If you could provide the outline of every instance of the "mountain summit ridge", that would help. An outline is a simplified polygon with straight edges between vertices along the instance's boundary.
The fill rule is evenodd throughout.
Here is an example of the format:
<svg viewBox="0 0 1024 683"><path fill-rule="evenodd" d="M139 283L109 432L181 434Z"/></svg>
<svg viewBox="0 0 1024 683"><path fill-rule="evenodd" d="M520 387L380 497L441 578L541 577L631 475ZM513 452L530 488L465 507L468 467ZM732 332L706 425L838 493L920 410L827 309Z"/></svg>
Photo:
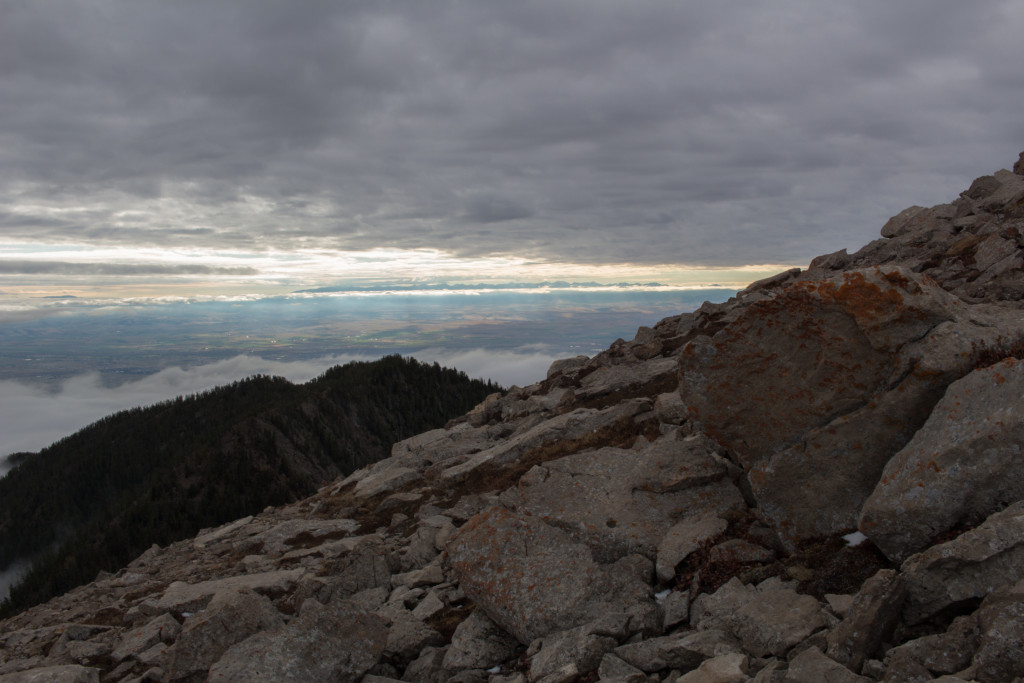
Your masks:
<svg viewBox="0 0 1024 683"><path fill-rule="evenodd" d="M882 228L882 237L855 253L836 252L747 287L732 300L668 318L595 356L558 360L541 382L490 397L446 426L394 444L391 455L299 501L202 532L193 539L150 549L124 569L0 623L0 683L45 675L59 681L490 681L512 683L588 680L643 681L1012 681L1024 674L1024 485L1019 484L1024 418L1014 408L1024 390L1024 311L1024 152L1014 169L979 178L951 204L903 210Z"/></svg>

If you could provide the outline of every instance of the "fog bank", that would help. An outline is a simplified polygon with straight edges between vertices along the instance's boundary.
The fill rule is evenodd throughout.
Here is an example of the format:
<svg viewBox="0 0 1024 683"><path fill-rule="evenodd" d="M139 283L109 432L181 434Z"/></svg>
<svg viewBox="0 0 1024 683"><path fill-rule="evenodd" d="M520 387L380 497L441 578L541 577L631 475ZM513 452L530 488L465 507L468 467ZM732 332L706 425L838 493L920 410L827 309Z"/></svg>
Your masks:
<svg viewBox="0 0 1024 683"><path fill-rule="evenodd" d="M0 452L3 456L22 451L37 451L109 414L134 407L149 405L178 396L200 392L257 374L282 376L296 383L307 382L332 366L358 360L365 361L377 359L369 356L342 355L299 361L273 361L254 356L242 355L214 363L187 368L171 367L151 375L113 387L104 386L98 373L79 375L64 382L55 389L8 380L0 381ZM412 355L422 362L435 362L464 371L471 377L489 379L505 386L530 384L543 378L552 361L561 356L550 351L533 348L508 351L428 349ZM6 472L9 467L5 456L0 463L0 474Z"/></svg>

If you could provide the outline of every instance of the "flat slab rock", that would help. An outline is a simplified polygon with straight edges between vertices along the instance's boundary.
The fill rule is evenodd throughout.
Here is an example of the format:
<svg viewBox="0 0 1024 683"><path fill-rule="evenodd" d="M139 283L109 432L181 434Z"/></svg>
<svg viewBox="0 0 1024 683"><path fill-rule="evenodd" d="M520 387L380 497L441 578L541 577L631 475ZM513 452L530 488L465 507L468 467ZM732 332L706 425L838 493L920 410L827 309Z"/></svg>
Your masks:
<svg viewBox="0 0 1024 683"><path fill-rule="evenodd" d="M0 675L0 683L99 683L99 669L85 667L78 665L60 665L37 668L20 672Z"/></svg>
<svg viewBox="0 0 1024 683"><path fill-rule="evenodd" d="M746 508L742 494L729 478L725 460L714 453L718 445L703 435L677 439L673 434L637 449L605 448L571 455L536 466L520 479L517 491L502 500L568 531L573 538L587 544L600 562L610 562L632 553L640 553L653 560L657 557L659 543L681 518L715 517Z"/></svg>
<svg viewBox="0 0 1024 683"><path fill-rule="evenodd" d="M225 591L250 590L274 598L278 597L292 590L305 573L305 569L299 568L291 570L283 570L234 576L192 584L181 582L173 582L167 589L157 604L157 610L173 613L178 616L193 613L205 607L217 592Z"/></svg>
<svg viewBox="0 0 1024 683"><path fill-rule="evenodd" d="M640 620L658 621L651 588L653 564L643 556L631 555L610 565L597 564L588 546L573 540L568 533L527 512L513 512L499 505L483 511L468 521L449 541L446 547L449 563L465 592L493 621L525 644L550 633L573 628L612 612L635 613Z"/></svg>

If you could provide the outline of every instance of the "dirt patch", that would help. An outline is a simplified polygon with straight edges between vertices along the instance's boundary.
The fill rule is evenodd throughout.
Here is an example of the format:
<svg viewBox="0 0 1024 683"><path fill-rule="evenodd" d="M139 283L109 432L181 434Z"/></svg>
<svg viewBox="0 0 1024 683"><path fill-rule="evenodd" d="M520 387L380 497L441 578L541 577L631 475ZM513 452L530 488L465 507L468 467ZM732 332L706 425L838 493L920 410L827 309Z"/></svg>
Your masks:
<svg viewBox="0 0 1024 683"><path fill-rule="evenodd" d="M427 619L425 623L432 628L442 634L446 642L450 642L453 635L458 625L460 624L471 614L475 607L474 603L468 600L458 603L453 603L447 606Z"/></svg>
<svg viewBox="0 0 1024 683"><path fill-rule="evenodd" d="M855 546L849 546L840 534L829 538L808 544L786 561L787 573L799 581L799 591L823 600L825 593L842 594L856 593L865 581L882 568L891 568L891 564L872 542L865 541Z"/></svg>

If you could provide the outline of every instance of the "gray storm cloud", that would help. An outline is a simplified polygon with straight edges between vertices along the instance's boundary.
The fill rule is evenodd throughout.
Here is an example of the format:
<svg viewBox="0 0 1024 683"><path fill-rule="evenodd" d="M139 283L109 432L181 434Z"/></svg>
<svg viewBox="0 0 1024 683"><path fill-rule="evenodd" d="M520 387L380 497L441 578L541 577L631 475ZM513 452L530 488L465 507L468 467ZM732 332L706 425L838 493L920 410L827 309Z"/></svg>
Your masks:
<svg viewBox="0 0 1024 683"><path fill-rule="evenodd" d="M238 276L258 274L258 270L248 267L218 267L198 265L127 264L123 263L74 263L55 261L0 260L0 274L14 274L37 275L43 274L66 275L226 275Z"/></svg>
<svg viewBox="0 0 1024 683"><path fill-rule="evenodd" d="M140 3L133 0L3 2L0 26L0 134L4 163L0 169L0 240L212 248L435 248L466 255L510 254L578 261L722 265L803 262L818 254L872 240L886 218L912 203L928 205L953 197L972 178L1011 162L1024 143L1023 7L1012 0L823 3L807 0L725 3L572 1L359 3L214 0L201 3Z"/></svg>

